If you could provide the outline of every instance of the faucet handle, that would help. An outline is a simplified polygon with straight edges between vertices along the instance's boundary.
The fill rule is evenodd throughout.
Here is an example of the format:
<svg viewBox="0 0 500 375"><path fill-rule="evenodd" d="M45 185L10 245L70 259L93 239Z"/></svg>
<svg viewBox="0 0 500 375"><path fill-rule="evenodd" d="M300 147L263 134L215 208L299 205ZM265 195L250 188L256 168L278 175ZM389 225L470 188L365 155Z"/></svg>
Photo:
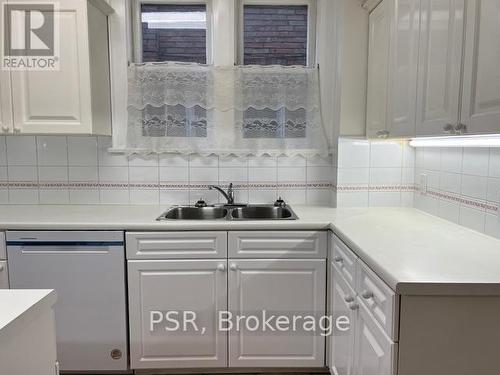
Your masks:
<svg viewBox="0 0 500 375"><path fill-rule="evenodd" d="M284 207L286 206L286 202L283 200L281 196L280 195L276 201L275 200L274 206L277 207Z"/></svg>
<svg viewBox="0 0 500 375"><path fill-rule="evenodd" d="M198 208L208 207L207 206L207 204L205 200L201 197L200 198L195 204L195 207Z"/></svg>

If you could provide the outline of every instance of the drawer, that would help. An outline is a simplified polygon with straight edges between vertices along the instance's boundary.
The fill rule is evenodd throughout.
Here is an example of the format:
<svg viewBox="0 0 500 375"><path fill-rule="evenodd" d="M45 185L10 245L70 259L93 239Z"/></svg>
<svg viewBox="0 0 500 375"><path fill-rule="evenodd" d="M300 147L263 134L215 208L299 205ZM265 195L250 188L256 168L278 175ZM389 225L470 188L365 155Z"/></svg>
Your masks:
<svg viewBox="0 0 500 375"><path fill-rule="evenodd" d="M356 265L358 257L337 237L334 235L332 235L332 246L331 259L339 271L349 284L350 284L351 288L355 289L357 268Z"/></svg>
<svg viewBox="0 0 500 375"><path fill-rule="evenodd" d="M144 232L140 233L136 232L127 232L126 237L126 247L127 259L185 259L194 258L198 259L223 258L227 258L227 232Z"/></svg>
<svg viewBox="0 0 500 375"><path fill-rule="evenodd" d="M9 289L8 276L7 262L5 261L0 261L0 289Z"/></svg>
<svg viewBox="0 0 500 375"><path fill-rule="evenodd" d="M398 336L399 298L391 288L390 288L361 261L358 261L357 280L356 290L362 302L371 313L375 319L380 325L387 335L394 341L398 341Z"/></svg>
<svg viewBox="0 0 500 375"><path fill-rule="evenodd" d="M229 258L327 258L327 232L323 231L257 231L253 232L249 231L239 232L229 232L228 238L229 254Z"/></svg>
<svg viewBox="0 0 500 375"><path fill-rule="evenodd" d="M0 260L5 260L6 258L6 249L5 234L4 232L0 232Z"/></svg>

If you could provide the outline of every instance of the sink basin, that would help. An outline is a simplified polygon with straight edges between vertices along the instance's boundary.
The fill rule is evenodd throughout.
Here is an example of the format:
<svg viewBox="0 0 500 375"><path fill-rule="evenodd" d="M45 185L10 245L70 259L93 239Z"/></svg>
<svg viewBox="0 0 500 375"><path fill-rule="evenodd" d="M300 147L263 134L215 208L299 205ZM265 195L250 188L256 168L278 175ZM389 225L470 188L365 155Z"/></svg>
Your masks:
<svg viewBox="0 0 500 375"><path fill-rule="evenodd" d="M255 205L254 206L250 206L232 209L231 213L231 217L235 220L295 220L298 218L293 211L287 206L283 207L278 207L266 205L259 206Z"/></svg>
<svg viewBox="0 0 500 375"><path fill-rule="evenodd" d="M211 220L222 219L226 218L228 213L228 209L221 207L216 207L212 206L204 207L182 206L178 206L172 208L157 219L160 220Z"/></svg>
<svg viewBox="0 0 500 375"><path fill-rule="evenodd" d="M279 207L272 205L228 205L226 206L209 206L205 207L185 206L175 206L170 209L159 217L157 221L174 220L237 220L297 220L298 218L289 206Z"/></svg>

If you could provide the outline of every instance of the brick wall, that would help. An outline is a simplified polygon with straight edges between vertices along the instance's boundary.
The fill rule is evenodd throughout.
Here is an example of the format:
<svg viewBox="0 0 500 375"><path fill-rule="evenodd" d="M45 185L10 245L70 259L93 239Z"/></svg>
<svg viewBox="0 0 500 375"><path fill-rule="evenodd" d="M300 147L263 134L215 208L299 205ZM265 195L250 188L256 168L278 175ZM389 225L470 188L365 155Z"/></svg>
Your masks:
<svg viewBox="0 0 500 375"><path fill-rule="evenodd" d="M307 23L308 13L307 6L275 6L247 5L244 9L244 63L266 65L272 64L283 65L306 65L307 61Z"/></svg>
<svg viewBox="0 0 500 375"><path fill-rule="evenodd" d="M176 61L206 63L206 30L200 29L148 29L147 23L142 23L143 47L143 62ZM198 11L203 12L206 10L205 5L185 5L181 6L164 4L162 5L142 5L142 12L187 12Z"/></svg>
<svg viewBox="0 0 500 375"><path fill-rule="evenodd" d="M244 11L244 64L271 65L307 65L307 28L308 11L307 6L284 6L246 5ZM206 63L206 30L196 29L148 29L147 23L142 23L143 39L143 62L180 61ZM142 12L205 11L205 5L142 5Z"/></svg>

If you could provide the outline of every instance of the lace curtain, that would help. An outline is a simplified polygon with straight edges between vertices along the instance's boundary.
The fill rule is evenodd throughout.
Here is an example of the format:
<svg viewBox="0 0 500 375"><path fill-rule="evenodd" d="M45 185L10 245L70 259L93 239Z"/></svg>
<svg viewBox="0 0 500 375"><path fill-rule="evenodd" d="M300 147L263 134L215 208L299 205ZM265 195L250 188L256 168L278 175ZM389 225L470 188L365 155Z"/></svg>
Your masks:
<svg viewBox="0 0 500 375"><path fill-rule="evenodd" d="M217 67L194 64L172 63L132 64L129 69L129 91L127 139L126 153L166 153L235 155L239 156L254 155L328 155L328 145L320 114L318 70L313 68L268 66Z"/></svg>

